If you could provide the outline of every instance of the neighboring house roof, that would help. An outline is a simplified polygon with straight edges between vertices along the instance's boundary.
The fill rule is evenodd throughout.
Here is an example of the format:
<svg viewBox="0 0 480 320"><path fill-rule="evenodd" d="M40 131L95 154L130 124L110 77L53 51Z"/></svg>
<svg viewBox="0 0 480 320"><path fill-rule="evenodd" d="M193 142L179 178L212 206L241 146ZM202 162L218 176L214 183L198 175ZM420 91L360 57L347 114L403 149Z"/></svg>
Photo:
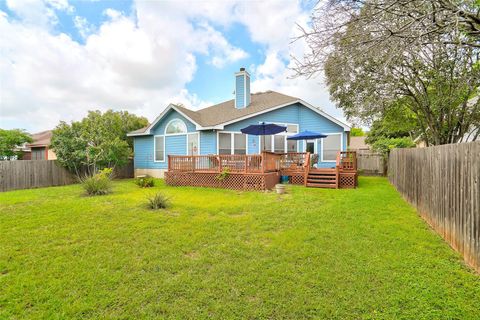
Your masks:
<svg viewBox="0 0 480 320"><path fill-rule="evenodd" d="M351 136L350 139L349 149L352 150L365 150L370 149L370 147L365 141L366 137L364 136Z"/></svg>
<svg viewBox="0 0 480 320"><path fill-rule="evenodd" d="M43 147L47 146L47 148L50 144L52 135L52 131L50 130L49 130L37 133L31 135L33 142L26 145L28 147Z"/></svg>
<svg viewBox="0 0 480 320"><path fill-rule="evenodd" d="M150 134L150 130L156 125L169 110L175 110L184 116L197 126L197 130L216 129L222 129L225 125L245 119L270 111L296 103L300 103L318 113L337 124L341 126L346 130L350 130L349 126L343 123L319 109L298 98L271 91L257 93L251 94L251 102L248 107L239 109L235 108L235 103L234 99L230 100L196 111L191 110L184 107L172 104L167 107L149 126L129 133L128 136L145 135Z"/></svg>

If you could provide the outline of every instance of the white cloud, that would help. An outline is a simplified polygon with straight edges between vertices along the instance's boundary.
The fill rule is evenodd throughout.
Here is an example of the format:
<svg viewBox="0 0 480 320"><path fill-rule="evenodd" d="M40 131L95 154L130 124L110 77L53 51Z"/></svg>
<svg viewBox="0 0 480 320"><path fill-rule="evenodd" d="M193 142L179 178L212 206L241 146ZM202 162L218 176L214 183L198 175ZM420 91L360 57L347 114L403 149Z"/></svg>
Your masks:
<svg viewBox="0 0 480 320"><path fill-rule="evenodd" d="M243 49L232 46L225 38L220 32L214 29L207 23L201 23L199 33L200 44L196 46L198 50L203 47L202 51L206 53L210 50L212 53L210 63L216 67L221 68L228 63L232 63L248 57L248 53L243 50Z"/></svg>
<svg viewBox="0 0 480 320"><path fill-rule="evenodd" d="M85 44L80 44L65 34L52 34L50 26L55 17L44 20L43 25L26 23L34 17L35 9L16 6L9 9L23 13L21 21L12 20L3 13L0 17L0 32L3 36L0 45L3 58L0 62L1 100L1 126L21 126L33 131L52 128L61 120L69 121L82 118L89 109L126 109L153 119L170 101L181 102L188 106L203 107L206 103L185 89L185 85L192 80L196 69L195 52L207 55L216 67L244 58L247 53L231 45L221 34L206 23L195 29L187 19L160 21L161 13L152 14L141 10L136 17L131 18L113 10L106 10L105 14L110 18L96 30L91 29L87 21L81 17L74 17L74 21L85 38ZM49 8L43 1L37 9L40 13ZM61 2L55 2L59 8Z"/></svg>
<svg viewBox="0 0 480 320"><path fill-rule="evenodd" d="M70 13L74 12L74 7L69 4L68 0L44 0L45 2L46 3L52 7L57 10L64 11Z"/></svg>
<svg viewBox="0 0 480 320"><path fill-rule="evenodd" d="M54 10L64 11L71 14L74 10L73 6L70 5L67 0L24 0L20 1L16 0L7 0L6 4L9 9L21 18L24 24L46 28L50 27L58 23L58 20Z"/></svg>
<svg viewBox="0 0 480 320"><path fill-rule="evenodd" d="M119 11L109 8L102 13L112 19L115 19L121 17L122 14Z"/></svg>
<svg viewBox="0 0 480 320"><path fill-rule="evenodd" d="M82 38L86 38L95 31L95 27L94 25L89 23L85 17L79 16L75 16L73 19L74 24Z"/></svg>
<svg viewBox="0 0 480 320"><path fill-rule="evenodd" d="M289 54L294 50L301 50L300 46L288 47L296 29L294 22L307 20L298 3L289 1L271 2L205 2L194 1L187 5L183 2L154 2L140 1L135 4L135 16L130 17L109 8L103 13L109 18L96 28L81 16L71 16L85 42L81 44L73 40L67 34L54 34L51 27L57 23L55 11L62 10L71 14L75 10L65 0L21 1L7 0L7 5L21 20L15 20L0 12L0 51L2 55L0 62L0 127L21 127L36 131L53 128L60 120L79 120L91 109L125 109L153 120L169 102L179 102L189 107L196 108L208 106L209 102L204 101L184 88L194 77L197 68L195 55L205 55L209 63L217 68L240 61L248 56L247 52L231 44L219 30L228 28L234 23L240 23L246 26L252 39L266 46L265 61L251 69L255 80L252 84L253 90L276 90L301 97L315 105L324 106L328 98L325 89L315 81L302 79L288 79Z"/></svg>

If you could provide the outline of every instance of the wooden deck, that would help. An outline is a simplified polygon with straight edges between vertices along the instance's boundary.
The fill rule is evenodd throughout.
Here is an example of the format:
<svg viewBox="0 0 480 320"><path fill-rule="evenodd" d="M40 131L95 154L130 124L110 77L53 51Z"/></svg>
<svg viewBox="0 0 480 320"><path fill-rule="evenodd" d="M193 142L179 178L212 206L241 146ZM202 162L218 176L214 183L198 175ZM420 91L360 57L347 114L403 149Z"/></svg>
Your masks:
<svg viewBox="0 0 480 320"><path fill-rule="evenodd" d="M190 186L215 187L242 190L261 190L272 189L280 180L280 176L288 176L289 182L293 184L305 185L307 187L334 188L355 188L357 183L356 156L355 152L338 152L335 168L325 169L311 167L310 162L311 157L310 153L277 153L265 152L259 155L222 155L168 156L168 170L165 174L165 180L168 185L177 186Z"/></svg>

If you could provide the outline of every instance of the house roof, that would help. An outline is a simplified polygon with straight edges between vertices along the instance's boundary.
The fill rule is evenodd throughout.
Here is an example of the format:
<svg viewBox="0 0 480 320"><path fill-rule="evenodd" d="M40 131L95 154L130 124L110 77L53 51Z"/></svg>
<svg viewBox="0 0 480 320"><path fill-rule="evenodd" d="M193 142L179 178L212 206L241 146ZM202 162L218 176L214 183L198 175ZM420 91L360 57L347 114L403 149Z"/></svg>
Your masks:
<svg viewBox="0 0 480 320"><path fill-rule="evenodd" d="M365 141L366 137L364 136L351 136L350 139L349 149L354 150L366 150L370 149L370 147Z"/></svg>
<svg viewBox="0 0 480 320"><path fill-rule="evenodd" d="M269 109L273 107L289 103L294 103L300 99L272 91L256 93L251 95L251 102L248 107L239 109L235 108L235 100L233 99L212 106L207 108L201 109L195 112L182 107L181 110L186 113L194 120L203 126L208 127L217 125L234 120ZM190 112L189 115L186 111ZM192 115L193 112L196 115Z"/></svg>
<svg viewBox="0 0 480 320"><path fill-rule="evenodd" d="M298 98L290 96L274 91L268 91L264 92L251 94L251 102L248 107L240 109L235 108L235 100L233 99L202 109L195 111L186 108L182 106L172 104L158 117L148 126L129 133L130 136L147 134L165 114L169 109L174 109L197 125L197 129L223 129L223 125L238 121L262 113L281 107L295 103L301 103L343 127L349 130L348 126L327 114L321 110L312 106Z"/></svg>
<svg viewBox="0 0 480 320"><path fill-rule="evenodd" d="M51 129L46 131L44 131L32 134L31 136L34 142L27 144L26 143L26 147L38 147L49 146L51 141L52 133Z"/></svg>

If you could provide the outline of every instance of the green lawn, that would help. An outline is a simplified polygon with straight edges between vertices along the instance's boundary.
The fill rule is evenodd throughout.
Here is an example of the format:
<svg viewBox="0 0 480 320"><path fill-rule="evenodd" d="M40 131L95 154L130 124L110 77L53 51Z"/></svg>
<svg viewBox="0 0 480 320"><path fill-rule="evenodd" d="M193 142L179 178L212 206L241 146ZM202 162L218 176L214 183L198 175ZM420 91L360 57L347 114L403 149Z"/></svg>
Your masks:
<svg viewBox="0 0 480 320"><path fill-rule="evenodd" d="M271 319L328 318L413 318L417 319L448 318L474 319L480 317L480 276L466 267L459 256L417 216L415 212L383 178L360 178L360 187L355 190L334 190L291 187L288 194L280 196L273 193L249 192L165 186L159 180L155 189L140 189L131 180L116 182L113 195L85 198L79 185L0 193L0 318L203 318L267 318ZM166 211L146 210L146 195L160 190L172 197L172 208Z"/></svg>

